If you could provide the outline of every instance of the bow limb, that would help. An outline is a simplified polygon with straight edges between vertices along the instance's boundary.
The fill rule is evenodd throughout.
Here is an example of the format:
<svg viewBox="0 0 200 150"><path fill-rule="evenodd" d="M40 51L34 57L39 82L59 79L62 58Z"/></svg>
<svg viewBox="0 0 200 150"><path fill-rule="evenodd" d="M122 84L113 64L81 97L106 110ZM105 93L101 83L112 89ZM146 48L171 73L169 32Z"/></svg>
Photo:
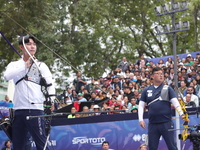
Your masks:
<svg viewBox="0 0 200 150"><path fill-rule="evenodd" d="M181 137L184 142L187 138L189 134L188 132L188 128L189 118L188 113L186 109L186 106L182 98L179 102L181 107L184 114L184 118L182 119L184 119L184 123L183 124L184 130L182 132Z"/></svg>
<svg viewBox="0 0 200 150"><path fill-rule="evenodd" d="M9 45L17 54L20 58L22 56L20 54L10 42L0 30L0 33L4 39Z"/></svg>
<svg viewBox="0 0 200 150"><path fill-rule="evenodd" d="M182 93L179 91L178 87L175 87L180 96L181 99L179 100L180 106L183 112L183 115L181 116L182 118L182 120L184 120L183 126L184 128L182 132L180 140L181 138L184 142L188 137L189 133L188 134L188 129L189 125L188 127L189 120L189 116L187 111L186 108L185 102L184 102Z"/></svg>

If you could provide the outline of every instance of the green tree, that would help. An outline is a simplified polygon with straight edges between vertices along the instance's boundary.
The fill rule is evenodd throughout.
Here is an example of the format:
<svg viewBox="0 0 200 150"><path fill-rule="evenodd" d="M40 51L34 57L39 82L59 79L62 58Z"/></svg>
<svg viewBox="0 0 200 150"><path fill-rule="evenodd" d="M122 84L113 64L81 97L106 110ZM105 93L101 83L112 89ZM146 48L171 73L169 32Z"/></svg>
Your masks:
<svg viewBox="0 0 200 150"><path fill-rule="evenodd" d="M27 1L23 0L0 0L1 4L0 9L0 16L1 30L14 45L16 47L18 47L17 40L20 35L33 33L38 40L38 52L36 57L51 67L58 84L62 88L69 83L66 77L70 76L71 72L81 71L86 76L96 78L100 76L106 71L115 69L123 56L127 57L129 63L134 63L143 53L150 58L172 55L172 39L171 35L157 36L154 27L159 24L171 24L171 16L155 17L154 8L162 3L158 1L148 1L140 0L136 1L130 0L57 0L31 0ZM180 17L183 21L190 20L191 30L178 33L177 40L177 54L184 53L188 50L190 52L199 50L199 20L200 22L199 9L200 5L198 0L191 0L190 10L185 13L177 13L177 21ZM1 37L0 44L0 56L1 60L0 69L0 73L4 70L6 65L12 60L18 57ZM166 0L166 3L171 2Z"/></svg>

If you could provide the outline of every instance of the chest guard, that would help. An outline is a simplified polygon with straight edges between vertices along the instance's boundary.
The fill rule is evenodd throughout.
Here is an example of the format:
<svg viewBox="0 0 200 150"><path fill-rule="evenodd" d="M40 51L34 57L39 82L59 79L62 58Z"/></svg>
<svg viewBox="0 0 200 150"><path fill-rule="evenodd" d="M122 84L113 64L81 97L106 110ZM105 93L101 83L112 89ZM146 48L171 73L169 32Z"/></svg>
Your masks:
<svg viewBox="0 0 200 150"><path fill-rule="evenodd" d="M41 85L41 80L42 78L40 72L35 63L33 63L29 68L29 69L25 76L16 82L16 86L20 81L24 80L28 81ZM40 67L41 62L39 65Z"/></svg>
<svg viewBox="0 0 200 150"><path fill-rule="evenodd" d="M153 100L149 103L147 104L149 105L159 100L169 101L167 102L171 101L169 100L169 96L168 85L164 85L162 89L163 90L161 90L157 93L155 95L159 93L160 93L160 96L157 98Z"/></svg>
<svg viewBox="0 0 200 150"><path fill-rule="evenodd" d="M168 85L164 85L161 91L160 100L162 100L169 101L169 94L168 89Z"/></svg>

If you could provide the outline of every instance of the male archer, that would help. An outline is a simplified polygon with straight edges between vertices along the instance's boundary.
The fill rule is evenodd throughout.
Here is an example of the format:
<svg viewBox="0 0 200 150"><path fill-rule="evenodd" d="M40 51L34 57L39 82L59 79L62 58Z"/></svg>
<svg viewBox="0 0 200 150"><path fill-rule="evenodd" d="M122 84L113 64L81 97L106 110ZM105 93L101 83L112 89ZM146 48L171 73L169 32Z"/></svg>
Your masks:
<svg viewBox="0 0 200 150"><path fill-rule="evenodd" d="M53 86L52 74L46 64L37 60L34 55L35 55L37 49L35 37L31 36L27 35L28 36L21 37L19 41L19 46L22 52L22 58L16 61L9 63L4 74L4 78L7 80L13 79L16 86L15 87L14 97L13 101L14 105L13 110L14 108L14 118L12 124L12 141L14 150L25 150L28 131L34 139L36 146L37 150L43 150L44 146L45 146L46 138L44 126L44 118L40 117L27 120L27 116L37 116L44 115L43 106L44 99L43 98L43 94L41 90L41 78L45 79L47 84L49 84L48 89L49 94L54 94L55 90ZM31 59L34 58L34 61Z"/></svg>
<svg viewBox="0 0 200 150"><path fill-rule="evenodd" d="M152 69L152 74L151 78L153 79L153 84L148 87L145 88L142 93L139 104L139 109L138 114L140 126L145 129L146 128L146 124L143 120L143 116L144 108L147 103L148 107L148 115L149 119L148 130L148 136L149 150L157 150L158 148L159 140L162 135L163 137L169 150L177 150L176 144L174 138L174 132L170 131L171 132L168 131L174 128L174 127L173 123L171 117L172 119L171 103L172 103L184 121L185 117L178 101L176 97L175 91L169 86L164 85L163 83L164 79L164 75L163 71L160 67L156 67Z"/></svg>

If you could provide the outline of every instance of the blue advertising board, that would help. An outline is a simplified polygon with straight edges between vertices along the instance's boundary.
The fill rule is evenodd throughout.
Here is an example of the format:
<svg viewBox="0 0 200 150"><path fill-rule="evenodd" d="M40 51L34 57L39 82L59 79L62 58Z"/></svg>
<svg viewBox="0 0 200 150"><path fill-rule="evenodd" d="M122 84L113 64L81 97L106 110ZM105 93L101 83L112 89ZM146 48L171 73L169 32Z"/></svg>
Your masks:
<svg viewBox="0 0 200 150"><path fill-rule="evenodd" d="M66 124L72 120L64 118L60 125L53 126L51 131L50 140L48 143L50 149L61 150L101 150L101 144L104 140L109 141L111 150L138 150L140 145L145 142L145 137L147 133L147 129L143 129L140 127L137 119L128 120L110 121L106 120L102 122L88 123L73 124L65 125L61 125ZM0 148L3 147L4 141L8 139L4 132L0 130ZM185 150L192 150L192 144L188 139L186 143L182 142L182 147L183 145ZM168 149L162 137L161 137L159 145L159 150L166 150ZM199 124L199 119L194 117L197 115L192 115L190 120L190 124L194 125ZM128 118L132 114L121 114L117 115L111 115L108 117L117 117L119 118L123 116ZM78 120L84 119L85 120L89 119L90 121L94 117L87 117L85 118L75 118ZM33 150L36 150L35 145L32 141ZM55 122L59 121L59 119L54 119L54 123ZM145 119L145 122L148 123L148 119ZM175 119L172 120L175 122ZM95 117L98 118L98 116Z"/></svg>

